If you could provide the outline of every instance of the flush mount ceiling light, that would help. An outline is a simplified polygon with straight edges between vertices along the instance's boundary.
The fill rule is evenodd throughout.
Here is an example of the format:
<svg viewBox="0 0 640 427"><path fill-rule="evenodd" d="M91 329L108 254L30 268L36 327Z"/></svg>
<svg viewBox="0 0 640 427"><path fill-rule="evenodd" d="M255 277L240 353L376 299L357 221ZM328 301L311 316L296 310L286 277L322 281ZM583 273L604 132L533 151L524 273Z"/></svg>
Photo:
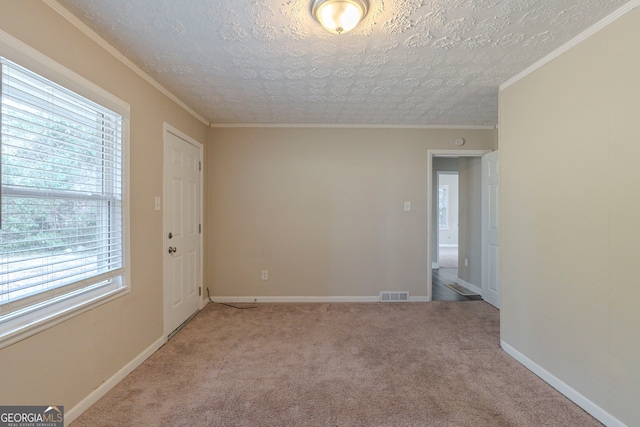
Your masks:
<svg viewBox="0 0 640 427"><path fill-rule="evenodd" d="M368 0L312 0L310 6L312 16L327 30L333 33L340 34L345 33L353 29L366 16L369 6Z"/></svg>

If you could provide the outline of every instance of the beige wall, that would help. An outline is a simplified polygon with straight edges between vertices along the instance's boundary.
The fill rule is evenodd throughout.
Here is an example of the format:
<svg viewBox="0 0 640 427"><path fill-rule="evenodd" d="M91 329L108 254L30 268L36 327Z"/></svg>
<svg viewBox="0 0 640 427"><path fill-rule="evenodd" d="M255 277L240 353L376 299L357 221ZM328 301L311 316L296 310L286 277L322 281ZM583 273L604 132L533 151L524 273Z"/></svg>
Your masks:
<svg viewBox="0 0 640 427"><path fill-rule="evenodd" d="M640 289L638 275L640 231L639 161L640 109L640 10L636 9L501 93L500 104L502 300L501 320L503 341L627 425L640 425L638 398L640 394L640 342L638 338Z"/></svg>
<svg viewBox="0 0 640 427"><path fill-rule="evenodd" d="M408 290L412 296L427 296L427 274L431 273L427 265L427 166L429 149L452 149L456 137L465 137L467 149L492 149L495 141L494 130L438 130L283 128L213 128L210 134L207 178L209 206L207 219L208 229L209 255L206 261L205 284L214 296L319 296L376 296L383 290ZM411 212L403 212L403 201L412 201ZM269 270L269 281L261 281L260 270Z"/></svg>
<svg viewBox="0 0 640 427"><path fill-rule="evenodd" d="M41 405L56 402L69 410L163 335L162 282L161 267L163 250L162 231L162 212L154 212L154 197L162 195L163 143L162 127L164 120L199 141L206 142L208 127L195 119L102 49L41 1L0 0L0 29L10 34L130 104L131 108L131 151L130 156L131 178L131 246L132 280L130 294L92 310L0 351L0 403L5 404Z"/></svg>

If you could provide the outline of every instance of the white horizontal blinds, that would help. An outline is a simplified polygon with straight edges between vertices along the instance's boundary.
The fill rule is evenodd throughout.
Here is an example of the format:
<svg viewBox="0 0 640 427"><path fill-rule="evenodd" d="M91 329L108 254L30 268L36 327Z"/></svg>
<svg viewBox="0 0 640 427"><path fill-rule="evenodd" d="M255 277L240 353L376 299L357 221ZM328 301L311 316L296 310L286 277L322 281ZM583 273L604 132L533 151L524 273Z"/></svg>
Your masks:
<svg viewBox="0 0 640 427"><path fill-rule="evenodd" d="M7 60L2 57L2 170L2 221L0 233L0 316L85 287L112 283L122 272L123 263L122 200L122 135L123 117Z"/></svg>

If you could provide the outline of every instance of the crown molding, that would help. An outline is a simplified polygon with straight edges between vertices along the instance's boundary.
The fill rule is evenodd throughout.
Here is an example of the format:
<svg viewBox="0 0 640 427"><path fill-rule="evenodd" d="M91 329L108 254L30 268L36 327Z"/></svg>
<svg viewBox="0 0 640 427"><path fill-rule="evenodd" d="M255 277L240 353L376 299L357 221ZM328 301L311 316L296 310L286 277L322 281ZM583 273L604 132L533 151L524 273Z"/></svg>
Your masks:
<svg viewBox="0 0 640 427"><path fill-rule="evenodd" d="M42 0L44 3L55 11L113 56L129 68L163 94L173 101L199 121L208 126L211 124L181 100L149 75L120 52L108 42L61 5L55 0Z"/></svg>
<svg viewBox="0 0 640 427"><path fill-rule="evenodd" d="M422 129L445 130L495 130L497 126L453 125L405 125L361 124L278 124L256 123L210 123L211 128L321 128L344 129Z"/></svg>
<svg viewBox="0 0 640 427"><path fill-rule="evenodd" d="M514 84L558 57L614 22L615 21L640 5L640 0L632 0L627 3L583 32L549 54L533 64L518 74L503 83L499 86L499 90L502 91Z"/></svg>

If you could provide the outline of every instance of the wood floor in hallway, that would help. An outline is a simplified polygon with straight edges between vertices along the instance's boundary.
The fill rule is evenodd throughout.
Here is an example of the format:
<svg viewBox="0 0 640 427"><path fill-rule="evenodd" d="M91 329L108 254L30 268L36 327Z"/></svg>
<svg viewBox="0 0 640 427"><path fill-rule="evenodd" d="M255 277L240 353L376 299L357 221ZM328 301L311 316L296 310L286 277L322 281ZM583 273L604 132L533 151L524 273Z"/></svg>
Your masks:
<svg viewBox="0 0 640 427"><path fill-rule="evenodd" d="M454 268L440 268L432 271L432 299L436 301L463 301L480 300L481 296L468 297L460 295L445 285L454 283L458 276L458 269Z"/></svg>

